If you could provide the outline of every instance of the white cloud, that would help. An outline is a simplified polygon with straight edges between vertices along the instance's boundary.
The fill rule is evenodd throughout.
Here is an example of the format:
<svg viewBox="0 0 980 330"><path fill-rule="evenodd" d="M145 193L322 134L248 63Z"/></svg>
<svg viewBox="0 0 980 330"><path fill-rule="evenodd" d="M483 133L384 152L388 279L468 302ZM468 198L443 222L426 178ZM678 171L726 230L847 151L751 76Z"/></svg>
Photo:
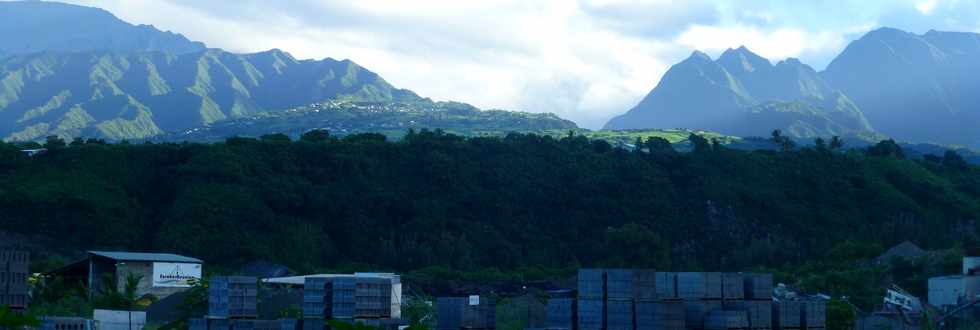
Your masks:
<svg viewBox="0 0 980 330"><path fill-rule="evenodd" d="M921 13L925 15L931 15L936 8L938 4L938 0L924 0L926 1L921 1L915 4L915 8Z"/></svg>
<svg viewBox="0 0 980 330"><path fill-rule="evenodd" d="M772 59L780 59L790 57L797 57L809 49L822 49L831 43L843 42L829 33L810 33L797 29L780 29L765 31L752 27L738 25L732 26L706 26L696 25L682 33L676 40L678 44L705 51L717 51L745 46L762 56Z"/></svg>

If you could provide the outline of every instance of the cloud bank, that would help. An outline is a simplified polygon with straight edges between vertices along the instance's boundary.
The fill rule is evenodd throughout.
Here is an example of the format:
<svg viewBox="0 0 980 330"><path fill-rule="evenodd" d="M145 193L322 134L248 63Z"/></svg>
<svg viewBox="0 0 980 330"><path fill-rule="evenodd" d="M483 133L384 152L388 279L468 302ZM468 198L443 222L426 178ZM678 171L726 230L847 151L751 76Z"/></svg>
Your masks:
<svg viewBox="0 0 980 330"><path fill-rule="evenodd" d="M630 109L654 86L670 65L686 58L695 48L716 56L726 49L743 45L775 61L794 56L821 69L850 41L878 26L889 26L920 33L930 29L980 31L980 1L954 0L901 0L876 3L864 0L817 1L627 0L497 0L493 1L309 0L69 0L65 2L103 8L130 22L178 32L214 47L236 52L258 52L278 47L300 58L348 58L382 75L392 84L438 100L454 100L471 103L480 107L555 113L590 128L600 127L611 117Z"/></svg>

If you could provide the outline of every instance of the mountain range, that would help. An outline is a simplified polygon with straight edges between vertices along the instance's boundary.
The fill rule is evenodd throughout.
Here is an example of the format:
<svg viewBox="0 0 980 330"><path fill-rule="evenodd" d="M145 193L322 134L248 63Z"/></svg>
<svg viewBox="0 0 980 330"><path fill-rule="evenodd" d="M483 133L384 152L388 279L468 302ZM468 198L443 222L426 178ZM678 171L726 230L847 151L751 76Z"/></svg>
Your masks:
<svg viewBox="0 0 980 330"><path fill-rule="evenodd" d="M700 128L738 135L767 135L772 129L781 129L789 135L800 138L837 135L886 136L906 141L980 146L980 97L980 80L973 78L980 74L980 34L930 31L922 36L890 28L880 28L853 42L821 73L792 57L775 64L743 47L727 50L716 60L701 52L695 52L687 59L671 67L658 84L638 105L623 115L614 118L605 125L607 129L674 128Z"/></svg>
<svg viewBox="0 0 980 330"><path fill-rule="evenodd" d="M160 31L150 26L133 26L100 9L49 2L26 1L22 2L0 2L0 35L15 37L0 41L0 138L18 141L39 140L51 135L65 137L94 137L112 140L144 139L211 125L222 120L251 117L264 112L284 110L330 100L391 103L430 102L411 91L394 87L377 74L349 60L300 60L280 50L249 54L238 54L205 47L178 34ZM510 116L483 116L470 112L484 121L506 118L516 131L553 124L553 128L566 128L570 122L517 112Z"/></svg>

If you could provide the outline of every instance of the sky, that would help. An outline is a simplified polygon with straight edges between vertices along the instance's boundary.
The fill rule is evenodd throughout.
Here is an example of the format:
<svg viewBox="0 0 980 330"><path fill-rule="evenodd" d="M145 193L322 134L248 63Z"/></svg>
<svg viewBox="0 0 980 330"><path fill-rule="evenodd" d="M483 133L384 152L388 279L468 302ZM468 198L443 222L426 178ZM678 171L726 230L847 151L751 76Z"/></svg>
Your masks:
<svg viewBox="0 0 980 330"><path fill-rule="evenodd" d="M482 108L555 113L588 128L599 128L612 117L630 110L654 87L669 66L684 59L697 49L716 57L726 49L743 45L774 62L793 56L821 71L849 42L878 27L887 26L917 33L935 30L980 32L980 0L637 0L411 0L68 0L64 2L104 8L132 24L150 24L227 51L246 53L278 48L302 59L349 59L379 74L394 85L434 99L466 102Z"/></svg>

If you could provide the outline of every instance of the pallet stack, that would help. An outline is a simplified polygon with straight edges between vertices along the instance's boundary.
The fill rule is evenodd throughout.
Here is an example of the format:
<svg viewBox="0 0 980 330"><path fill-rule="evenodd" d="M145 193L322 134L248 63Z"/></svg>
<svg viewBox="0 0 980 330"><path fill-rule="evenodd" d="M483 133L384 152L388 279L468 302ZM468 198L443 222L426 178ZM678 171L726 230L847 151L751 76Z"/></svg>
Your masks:
<svg viewBox="0 0 980 330"><path fill-rule="evenodd" d="M765 330L772 329L774 326L772 289L773 285L772 274L746 273L741 275L743 279L744 287L744 301L734 303L735 307L730 310L741 310L747 312L750 329Z"/></svg>
<svg viewBox="0 0 980 330"><path fill-rule="evenodd" d="M437 330L459 330L463 329L476 330L489 330L496 329L496 302L488 297L474 296L468 297L444 297L438 298L436 303L437 325Z"/></svg>
<svg viewBox="0 0 980 330"><path fill-rule="evenodd" d="M257 278L242 276L220 276L211 278L208 285L208 303L207 326L209 330L255 330L256 326L258 293ZM200 327L200 323L195 324Z"/></svg>
<svg viewBox="0 0 980 330"><path fill-rule="evenodd" d="M704 320L711 312L723 310L722 273L708 272L683 272L677 274L677 287L678 297L683 300L685 304L687 329L704 329Z"/></svg>
<svg viewBox="0 0 980 330"><path fill-rule="evenodd" d="M802 309L803 315L803 325L805 329L812 330L825 330L826 326L826 302L813 300L814 301L805 301Z"/></svg>
<svg viewBox="0 0 980 330"><path fill-rule="evenodd" d="M576 308L576 302L574 298L568 297L553 297L548 300L546 311L546 328L550 330L574 330L576 316L575 312Z"/></svg>
<svg viewBox="0 0 980 330"><path fill-rule="evenodd" d="M773 311L773 325L776 330L797 330L804 329L803 313L804 303L803 301L788 300L782 301L775 301Z"/></svg>
<svg viewBox="0 0 980 330"><path fill-rule="evenodd" d="M29 290L28 275L29 277L29 253L22 251L0 251L0 305L5 305L16 311L21 311L26 310L28 303L27 294Z"/></svg>

